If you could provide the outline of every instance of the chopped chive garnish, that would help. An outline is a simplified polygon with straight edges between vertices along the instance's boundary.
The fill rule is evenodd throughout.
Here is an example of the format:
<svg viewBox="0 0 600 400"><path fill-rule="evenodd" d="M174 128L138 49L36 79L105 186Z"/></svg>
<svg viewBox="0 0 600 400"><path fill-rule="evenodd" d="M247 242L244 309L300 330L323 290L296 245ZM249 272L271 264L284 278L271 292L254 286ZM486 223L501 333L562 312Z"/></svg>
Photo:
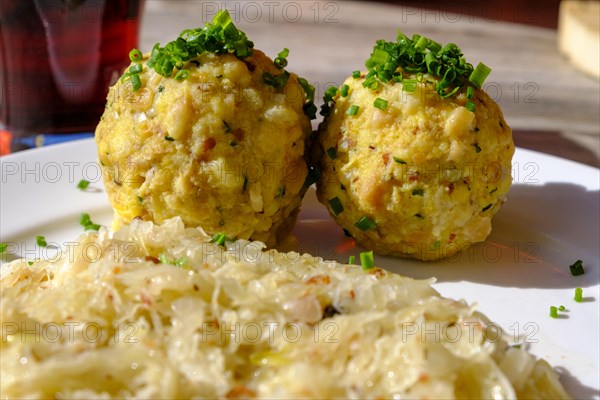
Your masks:
<svg viewBox="0 0 600 400"><path fill-rule="evenodd" d="M188 261L186 257L180 257L174 261L174 265L181 267L185 266L188 262Z"/></svg>
<svg viewBox="0 0 600 400"><path fill-rule="evenodd" d="M328 202L330 206L331 210L335 216L337 216L343 212L344 208L341 202L338 197L329 200Z"/></svg>
<svg viewBox="0 0 600 400"><path fill-rule="evenodd" d="M417 213L413 215L415 216L415 217L422 220L426 218L422 215L423 214Z"/></svg>
<svg viewBox="0 0 600 400"><path fill-rule="evenodd" d="M216 244L220 246L224 246L225 242L227 238L225 234L223 233L216 233L212 238L211 242Z"/></svg>
<svg viewBox="0 0 600 400"><path fill-rule="evenodd" d="M493 203L491 203L489 204L483 208L482 207L482 212L484 212L490 209L493 205Z"/></svg>
<svg viewBox="0 0 600 400"><path fill-rule="evenodd" d="M474 143L473 145L475 149L476 153L480 153L482 150L480 146L479 147L478 143Z"/></svg>
<svg viewBox="0 0 600 400"><path fill-rule="evenodd" d="M221 10L216 14L211 23L207 23L204 28L188 29L184 30L175 41L171 41L162 47L158 43L153 47L150 59L147 63L148 68L152 68L159 74L166 77L172 77L175 70L182 72L177 79L185 79L187 75L183 67L186 62L194 59L205 52L232 54L239 59L245 59L251 55L254 44L248 40L246 34L236 28L227 10Z"/></svg>
<svg viewBox="0 0 600 400"><path fill-rule="evenodd" d="M290 76L289 72L285 71L280 74L274 75L266 71L265 71L262 76L263 81L266 85L274 87L276 89L281 89L285 87L288 81Z"/></svg>
<svg viewBox="0 0 600 400"><path fill-rule="evenodd" d="M415 189L412 191L412 195L415 196L423 196L424 194L424 190L422 189Z"/></svg>
<svg viewBox="0 0 600 400"><path fill-rule="evenodd" d="M286 189L285 191L285 186L282 186L278 188L275 198L277 199L281 198L285 195Z"/></svg>
<svg viewBox="0 0 600 400"><path fill-rule="evenodd" d="M78 182L77 187L78 189L83 190L87 189L90 184L90 182L84 179L82 179Z"/></svg>
<svg viewBox="0 0 600 400"><path fill-rule="evenodd" d="M354 255L350 255L352 256L349 256L348 264L354 264L356 260L356 257Z"/></svg>
<svg viewBox="0 0 600 400"><path fill-rule="evenodd" d="M480 88L491 70L481 63L474 69L472 64L468 63L459 47L451 43L444 46L426 37L415 34L410 38L399 31L395 42L390 42L383 40L378 40L369 59L364 63L369 70L362 86L374 90L378 88L380 82L384 84L402 82L403 91L414 92L418 81L423 79L423 75L427 74L437 77L436 91L440 97L445 98L456 94L460 88L470 84ZM401 73L415 74L418 79L406 79Z"/></svg>
<svg viewBox="0 0 600 400"><path fill-rule="evenodd" d="M416 80L408 79L403 79L402 82L402 90L408 93L414 93L416 90L417 86L417 82Z"/></svg>
<svg viewBox="0 0 600 400"><path fill-rule="evenodd" d="M469 100L473 99L474 93L475 91L473 87L468 85L466 95Z"/></svg>
<svg viewBox="0 0 600 400"><path fill-rule="evenodd" d="M168 141L174 141L175 139L173 137L169 136L165 136L164 139Z"/></svg>
<svg viewBox="0 0 600 400"><path fill-rule="evenodd" d="M465 107L468 111L475 112L475 103L471 101L468 101L465 105Z"/></svg>
<svg viewBox="0 0 600 400"><path fill-rule="evenodd" d="M337 87L333 86L329 86L326 90L324 94L324 100L329 101L333 101L337 93Z"/></svg>
<svg viewBox="0 0 600 400"><path fill-rule="evenodd" d="M336 148L332 147L331 147L327 149L326 152L330 159L335 160L337 157L337 152Z"/></svg>
<svg viewBox="0 0 600 400"><path fill-rule="evenodd" d="M36 244L41 247L46 247L47 245L47 243L45 237L41 235L37 235L39 236L36 236Z"/></svg>
<svg viewBox="0 0 600 400"><path fill-rule="evenodd" d="M394 156L393 159L396 163L403 164L407 164L407 162L400 158Z"/></svg>
<svg viewBox="0 0 600 400"><path fill-rule="evenodd" d="M83 226L86 231L91 230L96 231L100 229L100 225L96 224L94 224L91 220L90 215L86 213L82 213L80 216L80 225Z"/></svg>
<svg viewBox="0 0 600 400"><path fill-rule="evenodd" d="M575 291L574 300L577 302L582 302L583 300L583 289L581 288L576 288Z"/></svg>
<svg viewBox="0 0 600 400"><path fill-rule="evenodd" d="M178 81L182 81L188 78L189 74L189 72L190 71L184 69L180 70L175 74L174 79Z"/></svg>
<svg viewBox="0 0 600 400"><path fill-rule="evenodd" d="M170 261L165 253L161 253L158 258L161 263L164 264L171 264L171 261Z"/></svg>
<svg viewBox="0 0 600 400"><path fill-rule="evenodd" d="M388 101L380 98L377 98L374 102L374 106L379 109L386 111L388 107Z"/></svg>
<svg viewBox="0 0 600 400"><path fill-rule="evenodd" d="M140 204L144 203L143 202L143 197L139 196L137 196L138 202Z"/></svg>
<svg viewBox="0 0 600 400"><path fill-rule="evenodd" d="M363 216L355 223L355 227L363 231L367 231L375 229L377 225L377 223L369 218L365 216Z"/></svg>
<svg viewBox="0 0 600 400"><path fill-rule="evenodd" d="M484 64L480 62L470 75L468 80L477 87L480 88L492 70Z"/></svg>
<svg viewBox="0 0 600 400"><path fill-rule="evenodd" d="M27 264L28 262L28 266L32 266L34 263L34 261L28 261Z"/></svg>
<svg viewBox="0 0 600 400"><path fill-rule="evenodd" d="M375 266L374 261L373 251L369 251L367 252L362 252L360 253L360 257L361 265L364 271L365 270L371 269Z"/></svg>
<svg viewBox="0 0 600 400"><path fill-rule="evenodd" d="M141 87L141 80L138 74L134 74L132 75L131 76L131 82L133 91L136 91L140 89Z"/></svg>
<svg viewBox="0 0 600 400"><path fill-rule="evenodd" d="M582 260L577 260L575 263L569 266L571 274L574 276L582 275L585 273Z"/></svg>
<svg viewBox="0 0 600 400"><path fill-rule="evenodd" d="M138 64L131 66L129 69L129 73L134 74L138 74L142 72L143 71L143 67L142 64Z"/></svg>
<svg viewBox="0 0 600 400"><path fill-rule="evenodd" d="M317 107L314 103L315 93L315 87L309 83L305 78L299 77L297 79L299 84L300 84L304 91L306 96L305 104L303 106L303 110L306 115L312 120L316 118Z"/></svg>
<svg viewBox="0 0 600 400"><path fill-rule="evenodd" d="M137 49L132 49L129 53L129 57L132 62L138 62L142 60L143 59L143 55L141 51Z"/></svg>
<svg viewBox="0 0 600 400"><path fill-rule="evenodd" d="M550 309L550 317L555 318L559 317L558 316L558 311L557 307L553 306L551 306Z"/></svg>
<svg viewBox="0 0 600 400"><path fill-rule="evenodd" d="M356 105L351 105L346 112L346 114L351 116L355 116L358 114L360 107Z"/></svg>
<svg viewBox="0 0 600 400"><path fill-rule="evenodd" d="M160 93L164 91L164 86L160 85L157 90L158 90L159 94Z"/></svg>
<svg viewBox="0 0 600 400"><path fill-rule="evenodd" d="M559 311L565 311L566 309L567 308L563 305L560 305L558 308Z"/></svg>
<svg viewBox="0 0 600 400"><path fill-rule="evenodd" d="M288 64L287 58L289 54L289 49L285 48L278 54L279 55L275 58L274 63L278 69L284 69Z"/></svg>
<svg viewBox="0 0 600 400"><path fill-rule="evenodd" d="M3 242L1 243L0 244L0 254L4 253L5 252L6 252L8 245L8 244Z"/></svg>
<svg viewBox="0 0 600 400"><path fill-rule="evenodd" d="M340 96L343 97L347 97L349 93L349 89L350 89L348 85L344 83L340 89Z"/></svg>
<svg viewBox="0 0 600 400"><path fill-rule="evenodd" d="M361 76L361 72L360 70L356 70L352 72L352 77L355 79L359 79Z"/></svg>

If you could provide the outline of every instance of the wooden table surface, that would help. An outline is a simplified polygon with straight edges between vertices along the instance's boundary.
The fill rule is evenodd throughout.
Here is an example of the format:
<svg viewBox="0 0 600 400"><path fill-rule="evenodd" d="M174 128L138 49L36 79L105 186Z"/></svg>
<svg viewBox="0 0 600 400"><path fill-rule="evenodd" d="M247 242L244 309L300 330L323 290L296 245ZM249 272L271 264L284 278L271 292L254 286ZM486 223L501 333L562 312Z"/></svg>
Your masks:
<svg viewBox="0 0 600 400"><path fill-rule="evenodd" d="M319 99L327 86L340 84L353 70L362 68L377 39L395 40L398 28L408 35L419 33L442 43L453 42L459 45L470 63L484 62L493 69L484 87L501 106L509 125L513 128L516 145L598 166L600 149L600 81L576 70L557 51L557 30L478 18L468 12L464 14L425 10L413 7L362 1L327 1L321 0L267 1L146 0L141 31L141 49L148 52L155 42L164 43L173 39L185 28L202 26L214 16L219 6L227 6L236 25L246 32L256 47L273 57L284 47L290 48L289 69L306 78L315 85Z"/></svg>

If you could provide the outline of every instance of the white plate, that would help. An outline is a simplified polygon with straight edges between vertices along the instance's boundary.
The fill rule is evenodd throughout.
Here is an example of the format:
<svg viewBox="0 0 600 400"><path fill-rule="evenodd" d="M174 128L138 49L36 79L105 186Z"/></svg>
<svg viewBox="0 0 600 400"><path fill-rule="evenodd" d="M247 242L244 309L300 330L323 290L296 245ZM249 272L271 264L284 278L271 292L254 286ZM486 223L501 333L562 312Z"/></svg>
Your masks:
<svg viewBox="0 0 600 400"><path fill-rule="evenodd" d="M435 287L445 296L464 299L471 303L477 303L479 309L508 332L527 344L533 353L546 359L559 370L567 390L576 398L600 398L599 365L600 266L599 262L600 170L565 160L518 148L513 163L514 185L509 194L509 200L495 218L493 233L486 243L474 246L470 251L453 259L435 263L426 263L375 256L377 265L401 274L417 278L438 277ZM35 247L35 235L44 235L48 243L63 246L65 242L74 240L83 231L78 222L80 214L87 211L94 222L108 224L113 216L102 186L99 166L96 162L96 147L91 139L14 154L0 159L0 241L9 243L9 251L28 257L53 257L55 250ZM348 243L341 230L330 219L325 208L319 204L311 189L305 200L295 232L302 250L327 259L347 260L349 254L357 255L361 249L337 252ZM578 259L583 259L586 272L583 276L572 277L568 266ZM558 320L549 317L550 305L567 307ZM583 287L585 300L582 304L573 301L575 287ZM76 190L76 184L83 178L93 182L87 191Z"/></svg>

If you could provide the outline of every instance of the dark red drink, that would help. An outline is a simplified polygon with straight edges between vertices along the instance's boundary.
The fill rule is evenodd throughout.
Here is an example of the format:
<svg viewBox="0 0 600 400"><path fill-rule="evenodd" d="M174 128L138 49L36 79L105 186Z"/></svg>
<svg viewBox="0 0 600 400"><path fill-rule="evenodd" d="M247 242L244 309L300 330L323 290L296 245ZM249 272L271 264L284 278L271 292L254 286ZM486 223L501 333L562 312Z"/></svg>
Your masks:
<svg viewBox="0 0 600 400"><path fill-rule="evenodd" d="M1 0L0 8L0 125L16 136L54 133L93 132L103 111L109 86L114 83L129 62L128 52L138 45L138 27L142 0Z"/></svg>

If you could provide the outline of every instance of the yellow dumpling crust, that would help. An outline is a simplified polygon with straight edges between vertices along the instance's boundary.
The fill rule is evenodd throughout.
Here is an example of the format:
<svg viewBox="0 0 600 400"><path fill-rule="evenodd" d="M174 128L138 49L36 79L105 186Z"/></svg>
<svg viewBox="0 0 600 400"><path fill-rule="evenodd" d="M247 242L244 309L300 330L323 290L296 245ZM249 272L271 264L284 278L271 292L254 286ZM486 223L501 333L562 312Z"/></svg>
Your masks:
<svg viewBox="0 0 600 400"><path fill-rule="evenodd" d="M437 77L402 73L408 81L416 82L416 89L404 90L402 82L382 84L375 91L364 87L365 74L345 80L347 96L337 95L330 113L320 126L317 141L321 171L317 192L319 200L325 205L336 222L363 246L378 253L428 260L434 260L451 256L477 242L484 241L490 233L492 216L500 209L511 184L511 160L514 153L513 135L498 106L481 88L474 91L475 112L471 112L465 106L467 102L466 89L462 88L454 97L441 98L436 92Z"/></svg>
<svg viewBox="0 0 600 400"><path fill-rule="evenodd" d="M96 131L96 138L106 191L115 210L114 229L137 218L159 223L179 215L188 227L202 227L208 234L223 233L232 238L260 240L272 246L292 228L306 187L307 165L305 158L306 141L311 131L310 119L302 112L306 97L296 75L290 74L285 86L276 89L262 81L265 71L274 76L282 73L268 56L254 49L252 55L242 60L230 54L204 53L185 64L190 76L182 80L163 77L147 66L148 55L142 62L143 70L139 75L143 87L136 92L129 81L119 82L110 89L106 109Z"/></svg>

